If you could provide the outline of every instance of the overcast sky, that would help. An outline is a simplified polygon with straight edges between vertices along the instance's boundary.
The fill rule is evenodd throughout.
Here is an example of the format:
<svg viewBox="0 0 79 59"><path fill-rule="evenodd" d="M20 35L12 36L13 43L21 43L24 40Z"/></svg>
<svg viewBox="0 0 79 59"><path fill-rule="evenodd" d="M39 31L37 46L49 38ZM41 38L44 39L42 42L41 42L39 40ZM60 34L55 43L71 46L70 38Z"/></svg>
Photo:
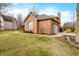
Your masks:
<svg viewBox="0 0 79 59"><path fill-rule="evenodd" d="M65 22L72 21L70 22L75 21L76 17L76 4L74 3L14 3L13 6L12 6L8 8L9 12L8 10L9 14L10 14L14 15L16 18L17 14L21 14L23 17L23 21L24 19L27 15L28 14L28 10L34 6L38 7L40 9L39 14L43 14L52 15L57 15L58 12L62 13L61 14L61 24L62 26Z"/></svg>

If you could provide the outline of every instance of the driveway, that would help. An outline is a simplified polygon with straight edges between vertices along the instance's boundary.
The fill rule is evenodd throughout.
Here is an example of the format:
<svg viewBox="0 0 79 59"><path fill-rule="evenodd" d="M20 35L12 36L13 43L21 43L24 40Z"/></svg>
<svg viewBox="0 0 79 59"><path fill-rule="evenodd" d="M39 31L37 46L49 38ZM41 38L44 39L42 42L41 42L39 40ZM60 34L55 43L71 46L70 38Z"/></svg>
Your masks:
<svg viewBox="0 0 79 59"><path fill-rule="evenodd" d="M57 35L52 35L53 37L57 37L68 36L75 36L75 33L67 33L64 32L60 33L55 34Z"/></svg>
<svg viewBox="0 0 79 59"><path fill-rule="evenodd" d="M49 35L37 34L30 34L33 35L45 36L52 37L57 37L55 38L59 37L57 38L65 36L71 36L75 37L75 33L70 33L60 32L62 33L58 33L54 35Z"/></svg>

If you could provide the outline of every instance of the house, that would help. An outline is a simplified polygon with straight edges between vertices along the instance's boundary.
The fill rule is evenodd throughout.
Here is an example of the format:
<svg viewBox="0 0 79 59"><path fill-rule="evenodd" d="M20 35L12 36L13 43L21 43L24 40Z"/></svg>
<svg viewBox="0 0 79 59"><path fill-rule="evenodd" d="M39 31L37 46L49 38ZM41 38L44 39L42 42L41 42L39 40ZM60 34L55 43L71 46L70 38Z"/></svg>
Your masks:
<svg viewBox="0 0 79 59"><path fill-rule="evenodd" d="M31 12L29 12L29 13L26 17L24 21L24 31L28 32L31 31L33 33L46 34L55 34L59 32L60 28L60 13L58 13L58 16L48 15L45 14L39 15L35 13Z"/></svg>
<svg viewBox="0 0 79 59"><path fill-rule="evenodd" d="M13 17L0 14L0 30L11 29L17 29L17 22L15 18Z"/></svg>

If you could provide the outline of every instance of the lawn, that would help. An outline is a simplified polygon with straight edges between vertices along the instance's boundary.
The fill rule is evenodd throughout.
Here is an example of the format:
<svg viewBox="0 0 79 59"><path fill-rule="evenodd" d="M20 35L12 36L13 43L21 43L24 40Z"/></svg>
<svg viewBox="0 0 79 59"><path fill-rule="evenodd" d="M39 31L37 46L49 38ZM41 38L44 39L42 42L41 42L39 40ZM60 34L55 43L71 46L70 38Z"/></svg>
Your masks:
<svg viewBox="0 0 79 59"><path fill-rule="evenodd" d="M57 39L58 38L54 38L46 35L34 34L23 33L19 31L1 31L0 34L0 55L3 56L71 56L76 55L74 56L79 55L79 49L74 47L67 43Z"/></svg>

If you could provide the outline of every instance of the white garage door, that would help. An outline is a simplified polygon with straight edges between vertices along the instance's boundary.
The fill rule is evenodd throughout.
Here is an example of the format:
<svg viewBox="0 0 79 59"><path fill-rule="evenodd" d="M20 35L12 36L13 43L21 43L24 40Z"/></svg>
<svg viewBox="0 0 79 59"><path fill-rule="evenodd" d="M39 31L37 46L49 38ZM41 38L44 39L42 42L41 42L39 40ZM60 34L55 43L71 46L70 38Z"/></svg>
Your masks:
<svg viewBox="0 0 79 59"><path fill-rule="evenodd" d="M58 32L58 26L57 25L53 25L52 29L53 27L52 31L53 30L54 35L55 34L59 33Z"/></svg>

